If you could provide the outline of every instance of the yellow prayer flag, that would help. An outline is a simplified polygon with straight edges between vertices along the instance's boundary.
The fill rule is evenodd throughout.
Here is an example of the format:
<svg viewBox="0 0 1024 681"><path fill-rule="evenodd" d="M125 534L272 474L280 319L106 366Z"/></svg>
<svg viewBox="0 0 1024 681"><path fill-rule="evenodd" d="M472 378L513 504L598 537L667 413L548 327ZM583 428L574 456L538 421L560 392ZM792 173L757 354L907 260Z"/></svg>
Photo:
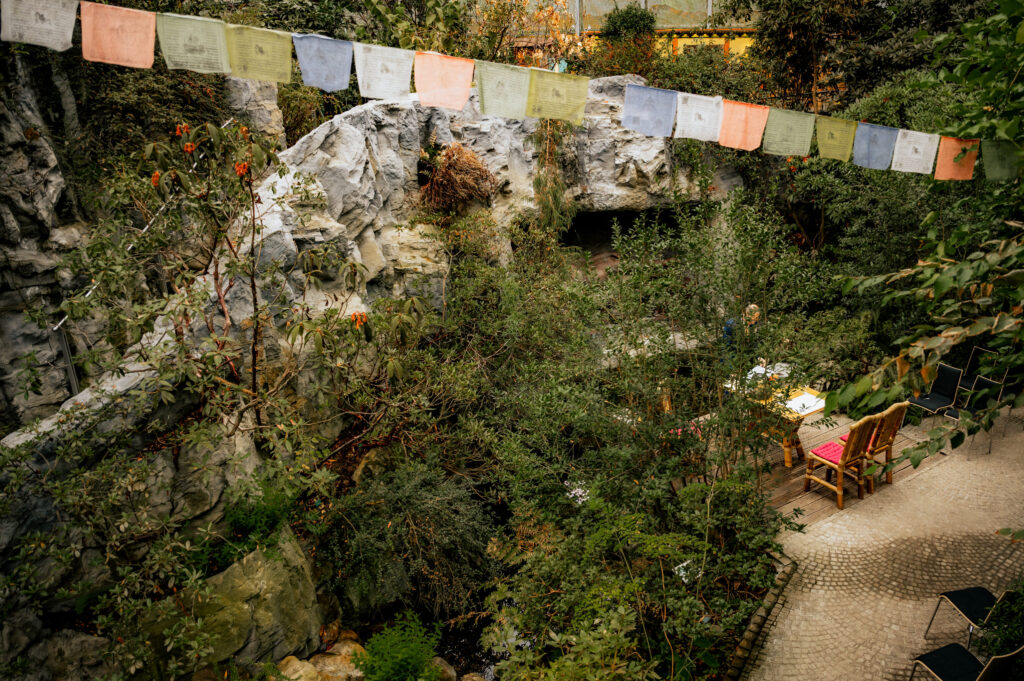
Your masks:
<svg viewBox="0 0 1024 681"><path fill-rule="evenodd" d="M227 28L227 44L232 77L277 82L287 82L291 80L292 59L291 61L292 39L291 34L287 32L229 24Z"/></svg>
<svg viewBox="0 0 1024 681"><path fill-rule="evenodd" d="M575 76L532 68L528 94L526 114L531 117L565 120L577 125L582 123L586 104L589 85L589 78L582 76Z"/></svg>

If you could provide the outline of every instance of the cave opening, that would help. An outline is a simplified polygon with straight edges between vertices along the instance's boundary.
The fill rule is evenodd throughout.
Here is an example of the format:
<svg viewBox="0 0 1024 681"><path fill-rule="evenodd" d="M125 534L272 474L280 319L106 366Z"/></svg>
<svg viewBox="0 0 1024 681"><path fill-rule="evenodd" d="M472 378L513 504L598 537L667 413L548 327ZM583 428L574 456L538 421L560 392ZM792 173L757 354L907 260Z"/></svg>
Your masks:
<svg viewBox="0 0 1024 681"><path fill-rule="evenodd" d="M605 276L608 269L615 267L620 259L614 244L614 227L617 223L624 236L629 234L640 221L649 223L670 221L675 223L675 217L670 209L654 208L645 210L628 210L581 212L577 213L568 229L560 236L561 245L578 248L588 255L590 264L601 277Z"/></svg>

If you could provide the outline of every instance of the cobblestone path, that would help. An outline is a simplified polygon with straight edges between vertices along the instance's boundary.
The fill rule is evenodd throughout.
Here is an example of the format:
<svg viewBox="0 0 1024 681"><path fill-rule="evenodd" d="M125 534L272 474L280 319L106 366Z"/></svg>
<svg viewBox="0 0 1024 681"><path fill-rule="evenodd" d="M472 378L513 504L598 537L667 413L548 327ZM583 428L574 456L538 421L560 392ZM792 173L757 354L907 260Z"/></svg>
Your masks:
<svg viewBox="0 0 1024 681"><path fill-rule="evenodd" d="M1024 527L1024 434L1019 416L996 425L992 436L983 433L967 444L892 485L883 485L864 501L810 523L804 533L788 533L781 538L785 552L799 563L795 574L762 630L743 678L747 681L840 681L909 679L912 657L953 641L966 644L966 623L947 605L941 608L926 642L923 634L941 591L979 585L998 593L1024 574L1024 543L1013 544L994 533L999 527Z"/></svg>

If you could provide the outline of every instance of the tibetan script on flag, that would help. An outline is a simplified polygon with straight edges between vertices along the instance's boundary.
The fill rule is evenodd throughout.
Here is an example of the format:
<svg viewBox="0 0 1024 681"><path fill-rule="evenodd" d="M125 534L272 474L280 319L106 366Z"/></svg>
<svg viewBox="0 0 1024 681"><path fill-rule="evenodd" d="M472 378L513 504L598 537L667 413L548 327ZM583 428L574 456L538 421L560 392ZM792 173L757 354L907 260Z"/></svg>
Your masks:
<svg viewBox="0 0 1024 681"><path fill-rule="evenodd" d="M230 68L226 40L225 22L208 18L169 14L157 14L156 25L161 51L168 69L186 69L201 73L230 73Z"/></svg>
<svg viewBox="0 0 1024 681"><path fill-rule="evenodd" d="M78 0L2 0L0 7L0 40L11 42L18 42L46 47L58 51L63 51L71 48L78 4Z"/></svg>
<svg viewBox="0 0 1024 681"><path fill-rule="evenodd" d="M856 121L845 120L824 116L816 116L816 135L819 157L828 158L848 162L852 153L856 133L858 125Z"/></svg>
<svg viewBox="0 0 1024 681"><path fill-rule="evenodd" d="M526 104L529 94L530 70L526 68L482 61L477 61L475 65L476 81L480 103L481 113L488 116L499 116L512 119L524 119L526 115Z"/></svg>
<svg viewBox="0 0 1024 681"><path fill-rule="evenodd" d="M931 174L934 165L936 152L939 142L939 136L902 129L898 133L894 148L891 169L895 171L925 174Z"/></svg>
<svg viewBox="0 0 1024 681"><path fill-rule="evenodd" d="M354 43L354 57L360 93L363 98L386 99L405 98L409 96L415 52L403 49Z"/></svg>
<svg viewBox="0 0 1024 681"><path fill-rule="evenodd" d="M647 87L632 84L627 84L621 124L624 128L631 129L651 137L671 137L679 94L675 91Z"/></svg>
<svg viewBox="0 0 1024 681"><path fill-rule="evenodd" d="M138 68L152 68L154 59L156 17L155 13L81 1L82 54L85 60Z"/></svg>
<svg viewBox="0 0 1024 681"><path fill-rule="evenodd" d="M722 98L698 95L679 92L678 99L675 132L674 136L678 138L686 138L712 142L718 141L722 117Z"/></svg>
<svg viewBox="0 0 1024 681"><path fill-rule="evenodd" d="M761 145L762 137L767 121L770 107L729 100L723 100L722 123L718 141L720 145L732 148L750 151L756 149Z"/></svg>
<svg viewBox="0 0 1024 681"><path fill-rule="evenodd" d="M892 158L898 130L890 127L864 123L860 123L857 128L853 152L853 163L862 167L879 170L885 170L889 168Z"/></svg>
<svg viewBox="0 0 1024 681"><path fill-rule="evenodd" d="M804 113L771 108L765 129L762 148L765 153L784 156L807 156L810 151L810 146L814 131L815 118L814 114Z"/></svg>
<svg viewBox="0 0 1024 681"><path fill-rule="evenodd" d="M532 69L527 104L527 115L532 117L565 120L578 125L583 121L590 79L582 76L574 76L537 69Z"/></svg>
<svg viewBox="0 0 1024 681"><path fill-rule="evenodd" d="M475 65L474 60L447 56L433 52L417 52L415 56L414 81L421 106L438 107L459 111L464 108L469 99Z"/></svg>
<svg viewBox="0 0 1024 681"><path fill-rule="evenodd" d="M291 78L291 55L292 41L291 34L286 32L231 24L227 26L227 41L232 77L275 82L288 82Z"/></svg>
<svg viewBox="0 0 1024 681"><path fill-rule="evenodd" d="M350 81L353 52L353 44L348 41L332 39L324 36L293 34L293 40L304 84L311 87L316 87L327 92L334 92L347 89Z"/></svg>

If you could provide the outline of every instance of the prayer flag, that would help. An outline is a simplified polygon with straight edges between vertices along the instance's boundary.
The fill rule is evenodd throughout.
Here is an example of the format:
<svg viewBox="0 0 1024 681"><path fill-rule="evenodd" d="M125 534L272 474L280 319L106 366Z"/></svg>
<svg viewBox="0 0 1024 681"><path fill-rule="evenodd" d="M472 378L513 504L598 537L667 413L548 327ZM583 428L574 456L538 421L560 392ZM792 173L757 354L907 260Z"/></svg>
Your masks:
<svg viewBox="0 0 1024 681"><path fill-rule="evenodd" d="M714 142L718 142L722 116L722 99L720 96L712 97L679 92L678 99L675 132L674 136L678 138L686 138Z"/></svg>
<svg viewBox="0 0 1024 681"><path fill-rule="evenodd" d="M201 73L230 73L226 37L226 25L223 21L200 17L171 14L158 14L156 18L156 27L162 53L168 69L185 69Z"/></svg>
<svg viewBox="0 0 1024 681"><path fill-rule="evenodd" d="M138 68L152 68L154 58L156 15L151 12L81 1L82 55L86 60Z"/></svg>
<svg viewBox="0 0 1024 681"><path fill-rule="evenodd" d="M64 51L71 47L78 4L78 0L2 0L0 7L0 40L11 42L18 42L46 47L58 51Z"/></svg>
<svg viewBox="0 0 1024 681"><path fill-rule="evenodd" d="M460 111L465 107L470 95L474 70L474 60L447 56L434 52L416 52L415 57L414 81L421 106L438 107Z"/></svg>
<svg viewBox="0 0 1024 681"><path fill-rule="evenodd" d="M623 127L654 137L670 137L672 133L679 93L673 91L631 84L627 83L621 123Z"/></svg>
<svg viewBox="0 0 1024 681"><path fill-rule="evenodd" d="M848 162L850 158L858 125L856 121L845 120L824 116L816 116L816 136L819 154L823 158L828 158Z"/></svg>
<svg viewBox="0 0 1024 681"><path fill-rule="evenodd" d="M722 122L718 141L721 146L751 151L758 148L761 144L762 137L767 121L770 107L729 100L722 100Z"/></svg>
<svg viewBox="0 0 1024 681"><path fill-rule="evenodd" d="M934 165L936 152L939 142L939 136L902 129L898 132L894 148L891 169L895 171L925 174L931 174Z"/></svg>
<svg viewBox="0 0 1024 681"><path fill-rule="evenodd" d="M986 178L991 181L1008 181L1016 179L1020 169L1020 151L1016 144L1008 140L982 140L981 149Z"/></svg>
<svg viewBox="0 0 1024 681"><path fill-rule="evenodd" d="M532 68L527 103L527 115L532 117L565 120L577 125L581 124L583 120L589 86L589 78L582 76L575 76Z"/></svg>
<svg viewBox="0 0 1024 681"><path fill-rule="evenodd" d="M772 107L770 110L765 129L762 148L765 153L783 156L807 156L810 152L810 146L814 131L815 119L814 114L791 111Z"/></svg>
<svg viewBox="0 0 1024 681"><path fill-rule="evenodd" d="M229 24L226 29L231 75L238 78L276 82L287 82L291 80L292 62L291 58L292 38L289 32Z"/></svg>
<svg viewBox="0 0 1024 681"><path fill-rule="evenodd" d="M859 123L856 133L853 151L853 163L862 167L879 170L885 170L889 168L892 158L898 130L890 127L866 123Z"/></svg>
<svg viewBox="0 0 1024 681"><path fill-rule="evenodd" d="M304 85L316 87L327 92L334 92L347 89L350 81L353 50L353 45L350 41L338 40L318 35L292 34L293 41Z"/></svg>
<svg viewBox="0 0 1024 681"><path fill-rule="evenodd" d="M476 80L482 115L499 116L512 119L526 119L526 103L529 93L530 70L526 68L482 61L477 61L475 65Z"/></svg>
<svg viewBox="0 0 1024 681"><path fill-rule="evenodd" d="M415 51L358 43L354 43L354 56L360 93L363 98L386 99L405 98L409 97Z"/></svg>
<svg viewBox="0 0 1024 681"><path fill-rule="evenodd" d="M934 179L939 180L969 180L973 178L975 165L978 153L979 139L962 139L943 136L939 144ZM956 159L962 154L962 158Z"/></svg>

